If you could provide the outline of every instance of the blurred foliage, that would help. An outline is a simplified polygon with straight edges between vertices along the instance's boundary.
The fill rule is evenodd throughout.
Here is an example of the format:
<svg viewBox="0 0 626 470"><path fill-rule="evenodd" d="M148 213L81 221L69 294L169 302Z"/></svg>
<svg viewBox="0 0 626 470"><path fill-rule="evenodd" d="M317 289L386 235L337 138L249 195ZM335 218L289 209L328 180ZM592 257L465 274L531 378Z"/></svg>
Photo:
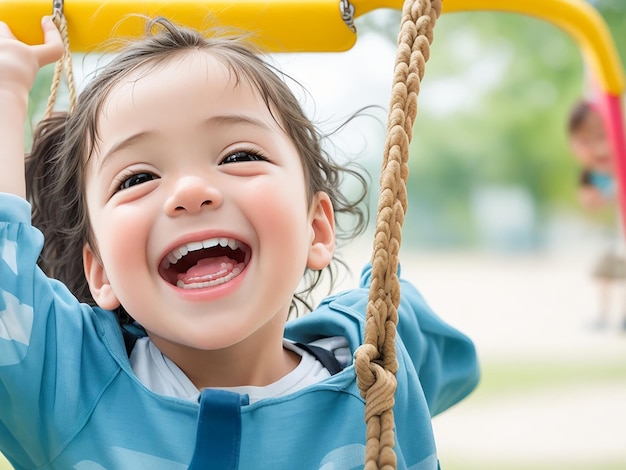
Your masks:
<svg viewBox="0 0 626 470"><path fill-rule="evenodd" d="M564 126L569 106L582 92L582 66L580 54L572 40L553 26L535 19L512 14L480 12L443 16L438 25L423 90L427 95L431 84L448 75L459 77L454 86L464 81L466 96L459 96L460 103L452 113L440 113L425 106L416 121L418 138L414 140L413 153L418 157L412 162L410 181L411 204L419 211L435 211L433 223L443 231L431 233L428 242L446 241L445 233L459 234L452 242L472 242L476 236L471 205L475 192L485 185L520 186L527 188L542 218L551 205L574 201L575 168L566 145ZM465 213L465 217L447 218L438 223L436 214L450 213L450 195L456 202L451 206L454 213ZM434 87L434 92L446 93L445 87Z"/></svg>
<svg viewBox="0 0 626 470"><path fill-rule="evenodd" d="M611 31L619 53L622 64L626 64L626 35L623 34L626 29L626 3L622 0L588 0L600 13Z"/></svg>
<svg viewBox="0 0 626 470"><path fill-rule="evenodd" d="M37 76L33 87L29 95L28 122L25 131L26 148L30 148L32 137L32 129L34 124L43 116L50 93L50 85L54 70L54 65L48 65L41 69Z"/></svg>
<svg viewBox="0 0 626 470"><path fill-rule="evenodd" d="M420 94L410 165L409 188L410 203L405 226L412 234L406 242L435 247L475 246L481 242L474 201L481 188L497 187L526 188L535 216L530 244L534 249L542 246L543 231L555 213L571 212L586 217L576 199L577 166L567 145L565 125L571 104L585 94L585 68L580 50L572 38L552 24L527 16L497 12L472 12L443 15L436 24L435 37ZM603 16L612 32L622 61L626 58L626 35L618 33L626 29L626 3L621 0L597 0L592 3ZM395 43L400 13L392 11L386 19L364 24L365 29L376 30ZM597 222L610 223L613 217L589 217Z"/></svg>

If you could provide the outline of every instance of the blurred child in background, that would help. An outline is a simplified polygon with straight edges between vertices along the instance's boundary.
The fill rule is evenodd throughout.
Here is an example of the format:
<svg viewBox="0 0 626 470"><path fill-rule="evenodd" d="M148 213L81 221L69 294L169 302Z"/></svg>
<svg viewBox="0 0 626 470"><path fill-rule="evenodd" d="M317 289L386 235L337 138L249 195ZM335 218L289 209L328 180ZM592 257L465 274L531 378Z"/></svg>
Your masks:
<svg viewBox="0 0 626 470"><path fill-rule="evenodd" d="M568 118L568 136L571 149L581 166L578 195L581 203L586 209L594 211L603 210L608 207L615 208L617 187L615 179L612 153L610 144L600 112L592 103L586 100L580 100L573 107ZM626 258L621 219L617 210L615 228L610 235L610 246L606 248L594 266L592 274L599 284L599 309L593 327L605 328L609 322L610 293L612 288L622 284L626 277ZM622 318L621 327L626 330L626 297L622 305Z"/></svg>

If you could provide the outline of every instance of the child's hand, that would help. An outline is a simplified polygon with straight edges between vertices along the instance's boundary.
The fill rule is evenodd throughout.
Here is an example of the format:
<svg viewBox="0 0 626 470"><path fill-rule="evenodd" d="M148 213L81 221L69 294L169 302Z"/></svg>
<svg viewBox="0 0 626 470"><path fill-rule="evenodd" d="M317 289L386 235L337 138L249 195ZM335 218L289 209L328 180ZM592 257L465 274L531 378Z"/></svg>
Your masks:
<svg viewBox="0 0 626 470"><path fill-rule="evenodd" d="M0 93L7 92L19 96L29 92L33 84L38 71L43 66L57 60L62 56L64 48L60 33L50 17L43 17L42 22L42 29L44 33L44 43L39 45L28 45L16 39L6 23L0 22Z"/></svg>
<svg viewBox="0 0 626 470"><path fill-rule="evenodd" d="M0 21L0 186L0 192L6 192L25 198L26 192L24 170L24 124L27 113L29 94L39 69L44 65L51 63L62 57L64 48L61 36L51 18L46 17L41 20L44 34L44 43L39 45L28 45L16 39L7 25Z"/></svg>

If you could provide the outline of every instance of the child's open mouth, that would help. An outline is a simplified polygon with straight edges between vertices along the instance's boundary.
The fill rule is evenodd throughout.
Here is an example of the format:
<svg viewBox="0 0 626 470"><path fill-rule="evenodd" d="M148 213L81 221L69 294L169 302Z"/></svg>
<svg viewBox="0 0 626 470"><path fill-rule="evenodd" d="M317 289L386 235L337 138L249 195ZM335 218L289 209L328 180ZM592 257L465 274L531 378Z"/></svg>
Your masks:
<svg viewBox="0 0 626 470"><path fill-rule="evenodd" d="M220 237L208 239L200 242L193 242L182 245L171 251L161 262L159 272L164 279L171 284L184 289L197 289L215 286L228 282L242 272L250 260L250 248L244 243L234 239Z"/></svg>

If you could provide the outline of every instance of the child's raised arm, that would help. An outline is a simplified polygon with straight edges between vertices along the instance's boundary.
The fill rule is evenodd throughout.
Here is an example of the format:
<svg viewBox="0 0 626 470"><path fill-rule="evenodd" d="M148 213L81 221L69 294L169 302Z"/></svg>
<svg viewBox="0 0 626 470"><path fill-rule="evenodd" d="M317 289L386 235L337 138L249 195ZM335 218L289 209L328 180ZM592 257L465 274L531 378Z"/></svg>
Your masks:
<svg viewBox="0 0 626 470"><path fill-rule="evenodd" d="M63 52L63 43L55 25L50 17L43 17L42 22L42 27L44 34L44 44L36 45L28 45L17 40L5 23L0 22L0 177L0 192L11 193L25 198L24 153L24 125L27 115L29 93L39 69L43 66L59 59Z"/></svg>

